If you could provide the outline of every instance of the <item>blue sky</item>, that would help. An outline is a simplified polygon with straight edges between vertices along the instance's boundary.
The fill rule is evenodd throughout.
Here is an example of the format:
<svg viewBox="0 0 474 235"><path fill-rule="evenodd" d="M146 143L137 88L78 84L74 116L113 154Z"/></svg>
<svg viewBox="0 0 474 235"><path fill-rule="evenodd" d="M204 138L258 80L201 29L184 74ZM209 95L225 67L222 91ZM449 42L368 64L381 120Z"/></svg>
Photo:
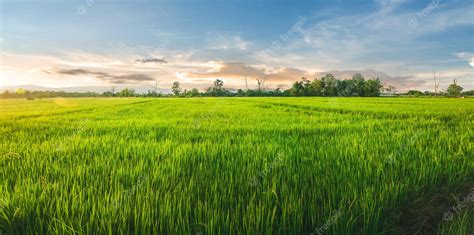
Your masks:
<svg viewBox="0 0 474 235"><path fill-rule="evenodd" d="M54 87L77 86L110 86L118 84L128 86L144 86L153 84L156 78L164 88L178 80L186 87L204 88L217 78L222 79L228 87L243 88L245 76L253 82L257 77L265 79L269 88L284 87L303 76L313 79L330 70L343 79L360 70L366 77L381 77L385 83L397 86L400 90L415 89L432 90L432 74L434 70L442 79L441 88L456 79L467 89L474 89L474 0L383 0L323 1L211 0L137 1L83 0L65 1L1 0L0 42L1 68L0 77L3 85L31 84Z"/></svg>

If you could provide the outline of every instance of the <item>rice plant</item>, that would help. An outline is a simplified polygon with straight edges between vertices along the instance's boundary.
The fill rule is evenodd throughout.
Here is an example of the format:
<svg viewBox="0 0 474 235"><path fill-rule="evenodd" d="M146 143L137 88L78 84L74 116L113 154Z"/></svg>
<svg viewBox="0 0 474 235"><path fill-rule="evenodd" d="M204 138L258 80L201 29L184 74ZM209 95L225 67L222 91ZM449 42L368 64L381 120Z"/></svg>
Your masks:
<svg viewBox="0 0 474 235"><path fill-rule="evenodd" d="M117 99L97 98L88 99L1 100L0 134L0 231L9 234L287 234L400 234L404 228L399 222L404 219L417 220L404 212L406 205L434 194L442 187L454 188L462 183L474 181L473 141L474 99L356 98L265 98ZM463 213L456 223L457 227L467 224L469 214Z"/></svg>

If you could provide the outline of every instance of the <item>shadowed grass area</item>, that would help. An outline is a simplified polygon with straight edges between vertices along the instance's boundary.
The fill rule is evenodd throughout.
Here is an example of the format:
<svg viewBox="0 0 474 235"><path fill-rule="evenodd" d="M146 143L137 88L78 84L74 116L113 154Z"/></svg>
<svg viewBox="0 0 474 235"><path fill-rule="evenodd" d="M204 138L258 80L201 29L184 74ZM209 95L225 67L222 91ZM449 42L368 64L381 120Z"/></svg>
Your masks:
<svg viewBox="0 0 474 235"><path fill-rule="evenodd" d="M465 211L458 215L456 217L454 220L447 223L443 223L439 228L438 233L439 235L450 234L460 234L473 235L474 233L474 210L472 209L468 209L470 210Z"/></svg>
<svg viewBox="0 0 474 235"><path fill-rule="evenodd" d="M398 234L408 227L424 226L425 221L413 216L411 221L402 221L406 205L430 205L430 198L444 188L449 192L473 177L474 163L472 151L474 108L474 99L335 98L202 98L198 99L91 99L1 100L0 151L0 180L0 229L8 233L114 233L225 234L229 233L272 234L306 234L321 232L328 234ZM439 219L429 223L442 231L462 231L469 223L470 214L465 212L449 225L441 225Z"/></svg>

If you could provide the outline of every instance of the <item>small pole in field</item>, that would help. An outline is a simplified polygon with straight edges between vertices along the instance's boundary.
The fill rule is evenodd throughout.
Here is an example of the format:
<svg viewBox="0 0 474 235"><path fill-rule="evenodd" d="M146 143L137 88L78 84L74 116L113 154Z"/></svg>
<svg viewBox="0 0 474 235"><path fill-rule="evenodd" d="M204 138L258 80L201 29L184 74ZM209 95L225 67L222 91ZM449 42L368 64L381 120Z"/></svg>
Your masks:
<svg viewBox="0 0 474 235"><path fill-rule="evenodd" d="M439 72L437 72L433 70L434 87L434 89L435 96L437 96L440 80L439 76Z"/></svg>
<svg viewBox="0 0 474 235"><path fill-rule="evenodd" d="M155 80L155 85L154 90L155 96L157 94L158 86L160 82L160 80L156 79Z"/></svg>

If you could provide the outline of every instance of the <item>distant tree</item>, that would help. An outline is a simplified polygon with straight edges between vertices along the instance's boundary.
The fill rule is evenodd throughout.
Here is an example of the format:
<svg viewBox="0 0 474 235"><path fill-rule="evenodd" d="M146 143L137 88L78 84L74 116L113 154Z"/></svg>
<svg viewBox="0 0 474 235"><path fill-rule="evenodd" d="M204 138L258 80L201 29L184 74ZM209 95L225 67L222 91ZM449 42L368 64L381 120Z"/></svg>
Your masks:
<svg viewBox="0 0 474 235"><path fill-rule="evenodd" d="M365 96L366 85L365 84L365 79L362 74L358 73L359 74L355 74L352 78L352 83L351 96Z"/></svg>
<svg viewBox="0 0 474 235"><path fill-rule="evenodd" d="M326 74L325 76L321 78L322 91L322 95L325 96L336 96L337 94L337 85L335 77L331 74Z"/></svg>
<svg viewBox="0 0 474 235"><path fill-rule="evenodd" d="M303 96L304 94L304 88L303 81L295 81L289 91L290 95L295 96Z"/></svg>
<svg viewBox="0 0 474 235"><path fill-rule="evenodd" d="M364 96L371 97L375 97L380 96L380 92L383 87L379 78L375 78L373 79L367 80L365 88Z"/></svg>
<svg viewBox="0 0 474 235"><path fill-rule="evenodd" d="M352 79L348 79L350 80L345 80L341 81L339 85L338 92L341 96L353 96L357 95L354 90L355 89L354 82Z"/></svg>
<svg viewBox="0 0 474 235"><path fill-rule="evenodd" d="M111 91L105 91L107 92L103 92L102 95L106 97L111 97L115 94Z"/></svg>
<svg viewBox="0 0 474 235"><path fill-rule="evenodd" d="M219 79L216 79L213 83L213 88L217 91L222 91L224 82Z"/></svg>
<svg viewBox="0 0 474 235"><path fill-rule="evenodd" d="M463 88L457 84L457 80L455 79L452 84L450 84L447 90L448 95L452 97L457 97L461 96L461 91L462 93Z"/></svg>
<svg viewBox="0 0 474 235"><path fill-rule="evenodd" d="M27 92L28 91L22 88L19 88L15 90L15 93L19 95L25 95Z"/></svg>
<svg viewBox="0 0 474 235"><path fill-rule="evenodd" d="M7 90L6 90L1 94L1 98L10 98L11 96L10 92Z"/></svg>
<svg viewBox="0 0 474 235"><path fill-rule="evenodd" d="M270 92L270 95L273 96L282 96L282 92L280 88L276 88L274 91Z"/></svg>
<svg viewBox="0 0 474 235"><path fill-rule="evenodd" d="M154 90L148 90L146 94L144 94L144 96L149 97L159 97L160 95L160 93L159 93Z"/></svg>
<svg viewBox="0 0 474 235"><path fill-rule="evenodd" d="M0 94L0 98L25 98L29 99L42 98L66 97L94 97L101 96L100 94L93 92L75 92L53 91L31 91L23 89L20 89L15 92L5 91L4 92Z"/></svg>
<svg viewBox="0 0 474 235"><path fill-rule="evenodd" d="M391 85L389 85L386 89L385 87L385 92L392 94L396 94L397 90L395 86Z"/></svg>
<svg viewBox="0 0 474 235"><path fill-rule="evenodd" d="M200 96L199 90L195 88L193 88L190 92L191 97L196 97Z"/></svg>
<svg viewBox="0 0 474 235"><path fill-rule="evenodd" d="M323 88L323 84L321 80L317 79L314 79L309 86L310 92L311 95L316 96L322 96L323 94L322 92Z"/></svg>
<svg viewBox="0 0 474 235"><path fill-rule="evenodd" d="M336 86L337 94L335 95L340 96L348 96L345 92L347 88L349 85L349 80L336 80Z"/></svg>
<svg viewBox="0 0 474 235"><path fill-rule="evenodd" d="M126 88L122 90L117 94L120 97L132 97L136 95L135 92L135 90L127 88Z"/></svg>
<svg viewBox="0 0 474 235"><path fill-rule="evenodd" d="M305 96L310 96L312 92L311 91L310 86L311 82L306 78L304 77L302 78L303 94Z"/></svg>
<svg viewBox="0 0 474 235"><path fill-rule="evenodd" d="M223 87L224 82L222 80L218 79L217 79L213 82L213 86L209 88L208 89L207 91L208 95L213 96L225 96L226 92L224 88Z"/></svg>
<svg viewBox="0 0 474 235"><path fill-rule="evenodd" d="M407 94L407 95L411 96L415 96L418 97L423 95L423 92L416 90L409 90Z"/></svg>
<svg viewBox="0 0 474 235"><path fill-rule="evenodd" d="M176 97L177 96L181 93L180 83L177 80L176 82L173 82L172 87L172 91Z"/></svg>
<svg viewBox="0 0 474 235"><path fill-rule="evenodd" d="M462 93L464 96L474 96L474 90L468 90L470 91L466 91Z"/></svg>
<svg viewBox="0 0 474 235"><path fill-rule="evenodd" d="M258 91L259 92L263 91L262 90L263 85L264 81L261 79L257 78L256 81L257 79Z"/></svg>
<svg viewBox="0 0 474 235"><path fill-rule="evenodd" d="M316 79L311 82L304 78L299 81L294 82L291 88L278 95L285 96L380 96L381 91L384 89L379 78L376 78L366 81L364 77L360 74L355 74L351 80L338 80L331 74L327 74L320 79ZM269 93L266 95L275 95L275 93ZM391 89L395 89L392 85Z"/></svg>

